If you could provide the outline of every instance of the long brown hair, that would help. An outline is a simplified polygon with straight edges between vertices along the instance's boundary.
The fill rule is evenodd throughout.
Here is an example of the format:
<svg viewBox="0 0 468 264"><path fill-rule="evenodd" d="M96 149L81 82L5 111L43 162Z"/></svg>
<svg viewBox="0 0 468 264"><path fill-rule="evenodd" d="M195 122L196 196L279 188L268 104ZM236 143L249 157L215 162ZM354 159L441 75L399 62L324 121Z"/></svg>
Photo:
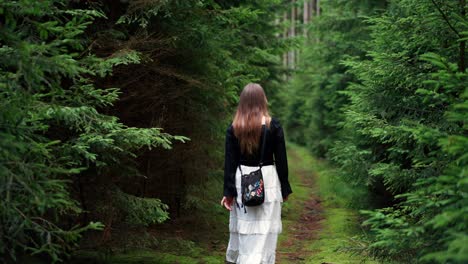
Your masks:
<svg viewBox="0 0 468 264"><path fill-rule="evenodd" d="M266 116L266 125L268 128L271 118L268 112L267 99L263 89L259 84L253 83L249 83L244 88L240 95L240 98L236 113L233 122L234 134L239 140L242 153L252 154L257 149L261 134L261 127L262 117Z"/></svg>

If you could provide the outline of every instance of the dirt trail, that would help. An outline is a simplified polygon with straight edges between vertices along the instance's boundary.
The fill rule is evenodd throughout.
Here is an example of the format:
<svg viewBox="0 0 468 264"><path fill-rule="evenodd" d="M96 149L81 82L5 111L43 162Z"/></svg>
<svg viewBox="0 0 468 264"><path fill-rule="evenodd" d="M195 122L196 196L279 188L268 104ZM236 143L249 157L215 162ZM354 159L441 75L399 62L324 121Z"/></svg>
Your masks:
<svg viewBox="0 0 468 264"><path fill-rule="evenodd" d="M286 263L301 263L314 252L306 248L317 238L318 233L321 229L323 219L324 221L323 210L321 200L316 194L316 187L314 183L316 176L310 168L304 167L305 163L300 155L292 149L290 149L288 155L292 161L290 167L291 177L296 177L296 187L303 189L298 197L294 197L295 193L291 194L291 198L288 202L292 203L290 211L298 210L298 213L290 213L284 217L283 226L286 238L279 243L277 252L277 263L285 264Z"/></svg>

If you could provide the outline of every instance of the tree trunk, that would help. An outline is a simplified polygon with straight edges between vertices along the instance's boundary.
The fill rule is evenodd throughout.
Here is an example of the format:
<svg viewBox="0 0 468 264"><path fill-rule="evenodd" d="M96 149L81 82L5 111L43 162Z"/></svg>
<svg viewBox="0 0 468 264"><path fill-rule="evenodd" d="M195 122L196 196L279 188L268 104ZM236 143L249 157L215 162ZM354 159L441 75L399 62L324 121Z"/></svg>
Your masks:
<svg viewBox="0 0 468 264"><path fill-rule="evenodd" d="M291 0L292 5L291 12L291 18L290 33L290 37L295 37L295 27L296 13L295 0ZM295 68L294 67L295 55L293 50L289 52L288 59L289 59L288 64L291 69Z"/></svg>
<svg viewBox="0 0 468 264"><path fill-rule="evenodd" d="M306 0L303 5L303 33L304 37L307 37L307 26L309 19L309 4Z"/></svg>
<svg viewBox="0 0 468 264"><path fill-rule="evenodd" d="M316 0L316 16L320 16L320 0Z"/></svg>
<svg viewBox="0 0 468 264"><path fill-rule="evenodd" d="M314 4L315 0L310 0L308 3L309 16L309 20L311 20L314 15L315 6Z"/></svg>
<svg viewBox="0 0 468 264"><path fill-rule="evenodd" d="M287 68L288 66L288 52L285 52L283 55L283 64L284 68ZM288 38L288 29L289 28L285 27L283 33L283 37L284 39ZM288 19L288 13L285 11L283 15L283 23L287 21Z"/></svg>
<svg viewBox="0 0 468 264"><path fill-rule="evenodd" d="M461 72L465 72L466 68L465 56L466 50L466 41L464 40L462 41L460 41L459 48L459 71ZM464 0L459 0L459 2L461 10L460 9L461 17L464 18L465 18L466 14L466 9L465 4L466 6L466 1Z"/></svg>

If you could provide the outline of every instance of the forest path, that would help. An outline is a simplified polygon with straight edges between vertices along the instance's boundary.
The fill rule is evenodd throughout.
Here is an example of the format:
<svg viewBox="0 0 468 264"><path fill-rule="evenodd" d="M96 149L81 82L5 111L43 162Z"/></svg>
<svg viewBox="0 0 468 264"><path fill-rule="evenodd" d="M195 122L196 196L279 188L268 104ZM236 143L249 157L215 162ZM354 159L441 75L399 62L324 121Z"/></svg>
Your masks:
<svg viewBox="0 0 468 264"><path fill-rule="evenodd" d="M282 212L283 232L280 236L277 249L277 264L375 264L381 263L365 256L354 253L348 249L359 249L363 246L354 237L363 232L359 225L359 217L358 212L345 206L351 202L346 194L357 190L343 188L343 184L335 177L336 173L326 162L314 158L307 149L288 143L288 158L291 184L294 192L283 206Z"/></svg>
<svg viewBox="0 0 468 264"><path fill-rule="evenodd" d="M283 232L278 243L277 258L277 263L296 263L304 261L314 253L307 247L315 240L324 220L323 211L321 200L317 194L318 191L316 182L317 174L305 159L304 153L300 153L298 147L288 148L290 177L290 181L293 187L293 193L288 201L284 204L282 213L283 217Z"/></svg>

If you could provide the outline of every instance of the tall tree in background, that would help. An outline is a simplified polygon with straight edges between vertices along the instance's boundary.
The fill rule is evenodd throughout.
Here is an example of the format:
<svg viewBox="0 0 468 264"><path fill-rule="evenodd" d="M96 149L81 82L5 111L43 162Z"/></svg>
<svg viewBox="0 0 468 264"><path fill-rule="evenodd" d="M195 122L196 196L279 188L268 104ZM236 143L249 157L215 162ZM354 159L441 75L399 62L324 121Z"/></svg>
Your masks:
<svg viewBox="0 0 468 264"><path fill-rule="evenodd" d="M335 140L339 137L339 125L342 120L341 107L347 100L345 96L338 94L347 87L347 83L353 79L353 75L346 72L347 68L339 62L348 56L364 56L361 46L363 41L369 38L369 33L363 21L363 16L372 14L381 8L385 7L385 1L349 1L333 0L326 1L320 5L318 1L310 1L309 9L311 14L311 22L308 26L308 38L301 52L301 58L298 66L299 70L292 80L290 87L283 96L287 105L283 117L290 132L288 137L293 141L307 146L320 156L325 156ZM321 13L320 8L326 10Z"/></svg>

